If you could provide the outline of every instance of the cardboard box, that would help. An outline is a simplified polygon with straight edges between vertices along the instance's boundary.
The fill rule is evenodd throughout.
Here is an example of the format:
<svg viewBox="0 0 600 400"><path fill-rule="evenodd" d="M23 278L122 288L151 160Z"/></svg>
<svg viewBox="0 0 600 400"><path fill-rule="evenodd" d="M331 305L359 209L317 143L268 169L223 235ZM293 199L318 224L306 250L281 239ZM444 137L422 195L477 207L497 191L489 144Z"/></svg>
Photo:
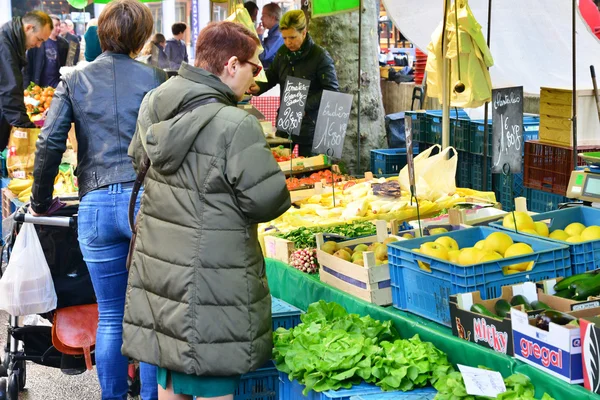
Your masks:
<svg viewBox="0 0 600 400"><path fill-rule="evenodd" d="M364 267L344 260L320 250L324 243L323 234L316 234L317 246L317 256L320 266L320 280L337 288L371 303L384 306L392 304L391 281L388 263L376 265L374 252L370 251L363 252ZM377 235L365 237L337 243L341 246L352 248L360 244L370 244L376 242L383 242L388 236L386 221L376 220Z"/></svg>
<svg viewBox="0 0 600 400"><path fill-rule="evenodd" d="M590 297L586 300L579 301L568 299L563 299L564 304L569 304L570 310L573 311L577 311L587 309L600 307L600 298L594 297ZM564 278L558 277L560 278L555 278L546 280L538 283L538 290L540 290L547 295L553 296L556 292L554 289L554 285L558 282Z"/></svg>
<svg viewBox="0 0 600 400"><path fill-rule="evenodd" d="M489 317L470 311L472 304L481 304L491 312L495 314L494 307L498 300L503 299L510 302L514 295L523 293L529 291L527 298L531 298L536 296L536 288L534 284L530 283L502 287L502 295L498 298L486 300L482 299L479 291L450 296L450 310L452 329L453 335L465 340L475 343L503 354L514 355L512 326L510 315L500 320ZM535 312L529 312L530 315L535 315Z"/></svg>
<svg viewBox="0 0 600 400"><path fill-rule="evenodd" d="M515 358L519 359L569 383L576 384L583 383L581 332L579 326L561 325L550 323L548 331L535 327L534 320L530 322L526 313L516 308L511 308L511 315L513 331L514 354ZM587 309L576 311L571 311L571 301L553 296L537 293L540 300L549 305L553 310L564 312L577 318L597 316L600 312L600 308Z"/></svg>
<svg viewBox="0 0 600 400"><path fill-rule="evenodd" d="M328 160L327 156L323 155L316 156L305 158L293 158L292 160L279 162L279 166L283 172L296 171L300 171L306 169L316 168L328 165Z"/></svg>
<svg viewBox="0 0 600 400"><path fill-rule="evenodd" d="M596 394L600 394L600 316L580 318L580 329L582 341L582 362L584 382L585 388Z"/></svg>

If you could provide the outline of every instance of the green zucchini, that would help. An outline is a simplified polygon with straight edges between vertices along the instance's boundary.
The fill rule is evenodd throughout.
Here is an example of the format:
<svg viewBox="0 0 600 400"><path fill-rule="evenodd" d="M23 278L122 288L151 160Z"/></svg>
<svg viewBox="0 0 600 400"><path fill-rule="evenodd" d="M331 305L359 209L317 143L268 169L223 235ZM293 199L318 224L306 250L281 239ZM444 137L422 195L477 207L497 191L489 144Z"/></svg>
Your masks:
<svg viewBox="0 0 600 400"><path fill-rule="evenodd" d="M555 293L554 296L570 299L573 297L575 292L572 289L568 288Z"/></svg>
<svg viewBox="0 0 600 400"><path fill-rule="evenodd" d="M496 319L500 319L499 317L488 310L487 308L480 304L473 304L471 307L470 311L476 313L492 318Z"/></svg>
<svg viewBox="0 0 600 400"><path fill-rule="evenodd" d="M596 296L600 295L600 273L592 279L587 279L582 281L576 282L571 285L571 289L573 289L575 293L573 297L574 300L586 300L590 296Z"/></svg>
<svg viewBox="0 0 600 400"><path fill-rule="evenodd" d="M568 289L573 283L589 279L596 277L596 274L590 273L581 273L565 278L558 282L554 286L554 290L557 292Z"/></svg>
<svg viewBox="0 0 600 400"><path fill-rule="evenodd" d="M495 303L495 308L494 306L497 315L503 318L510 314L511 305L510 304L507 300L501 299Z"/></svg>
<svg viewBox="0 0 600 400"><path fill-rule="evenodd" d="M510 303L512 306L523 305L525 311L530 311L533 309L532 308L530 304L524 296L520 295L516 295L511 299Z"/></svg>
<svg viewBox="0 0 600 400"><path fill-rule="evenodd" d="M544 303L540 301L535 301L531 303L531 308L532 306L533 310L551 310L551 307Z"/></svg>

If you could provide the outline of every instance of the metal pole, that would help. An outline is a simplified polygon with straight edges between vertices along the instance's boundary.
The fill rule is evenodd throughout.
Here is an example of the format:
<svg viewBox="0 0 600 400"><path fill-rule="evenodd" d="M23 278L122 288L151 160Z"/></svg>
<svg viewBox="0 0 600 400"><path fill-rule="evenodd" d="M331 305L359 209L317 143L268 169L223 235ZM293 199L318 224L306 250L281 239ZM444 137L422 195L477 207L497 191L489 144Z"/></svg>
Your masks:
<svg viewBox="0 0 600 400"><path fill-rule="evenodd" d="M360 128L361 112L361 73L362 39L362 7L363 3L362 0L359 0L359 10L358 43L358 81L357 104L357 171L356 171L358 175L362 172L361 167L361 132Z"/></svg>
<svg viewBox="0 0 600 400"><path fill-rule="evenodd" d="M489 140L488 125L488 112L489 102L486 102L484 106L484 136L483 141L484 145L483 150L483 186L482 190L485 191L487 190L488 164L488 144ZM488 48L490 47L491 29L491 20L492 0L489 0L488 5L487 28L487 44ZM487 69L489 70L489 66Z"/></svg>
<svg viewBox="0 0 600 400"><path fill-rule="evenodd" d="M574 169L578 166L577 143L577 108L576 75L577 77L576 68L576 22L577 4L577 0L572 0L572 75L573 84L572 101L572 119L573 153L573 167Z"/></svg>
<svg viewBox="0 0 600 400"><path fill-rule="evenodd" d="M442 148L448 147L449 143L449 121L450 99L450 68L449 61L447 58L447 32L446 28L447 24L447 17L450 6L450 0L444 0L444 19L442 37L442 54L443 62L442 89L443 87L442 96L442 112L443 110L442 119Z"/></svg>

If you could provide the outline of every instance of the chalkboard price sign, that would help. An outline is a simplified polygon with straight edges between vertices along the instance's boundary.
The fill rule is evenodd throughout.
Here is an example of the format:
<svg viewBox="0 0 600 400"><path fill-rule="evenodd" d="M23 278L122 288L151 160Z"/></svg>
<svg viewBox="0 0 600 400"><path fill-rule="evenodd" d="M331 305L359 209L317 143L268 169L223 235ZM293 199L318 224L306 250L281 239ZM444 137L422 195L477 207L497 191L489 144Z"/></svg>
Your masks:
<svg viewBox="0 0 600 400"><path fill-rule="evenodd" d="M279 112L277 120L277 129L293 135L299 135L309 90L310 84L309 80L293 77L287 77L285 85L285 89L281 100Z"/></svg>
<svg viewBox="0 0 600 400"><path fill-rule="evenodd" d="M522 153L524 144L522 135L523 127L523 87L513 87L492 90L492 173L502 173L508 171L506 166L510 166L510 173L520 173L522 169Z"/></svg>
<svg viewBox="0 0 600 400"><path fill-rule="evenodd" d="M329 91L323 91L313 142L313 153L327 155L335 159L340 159L342 155L344 141L345 137L353 99L353 95Z"/></svg>

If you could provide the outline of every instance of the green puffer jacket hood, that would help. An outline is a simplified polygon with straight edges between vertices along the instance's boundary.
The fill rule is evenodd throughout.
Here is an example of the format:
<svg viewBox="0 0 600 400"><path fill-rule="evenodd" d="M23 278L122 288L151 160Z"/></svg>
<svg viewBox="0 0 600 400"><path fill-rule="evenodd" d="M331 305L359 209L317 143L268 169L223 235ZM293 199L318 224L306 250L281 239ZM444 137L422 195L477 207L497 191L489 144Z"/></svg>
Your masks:
<svg viewBox="0 0 600 400"><path fill-rule="evenodd" d="M271 221L292 206L285 178L266 143L261 127L255 117L238 108L232 91L212 74L183 63L178 75L145 96L141 106L135 135L129 149L137 170L146 149L151 162L145 181L137 223L137 234L130 268L123 328L123 354L137 360L187 374L202 376L229 376L243 374L261 367L272 356L271 299L265 273L265 265L258 239L257 223ZM215 98L220 102L201 105L191 109L190 105L207 98Z"/></svg>

